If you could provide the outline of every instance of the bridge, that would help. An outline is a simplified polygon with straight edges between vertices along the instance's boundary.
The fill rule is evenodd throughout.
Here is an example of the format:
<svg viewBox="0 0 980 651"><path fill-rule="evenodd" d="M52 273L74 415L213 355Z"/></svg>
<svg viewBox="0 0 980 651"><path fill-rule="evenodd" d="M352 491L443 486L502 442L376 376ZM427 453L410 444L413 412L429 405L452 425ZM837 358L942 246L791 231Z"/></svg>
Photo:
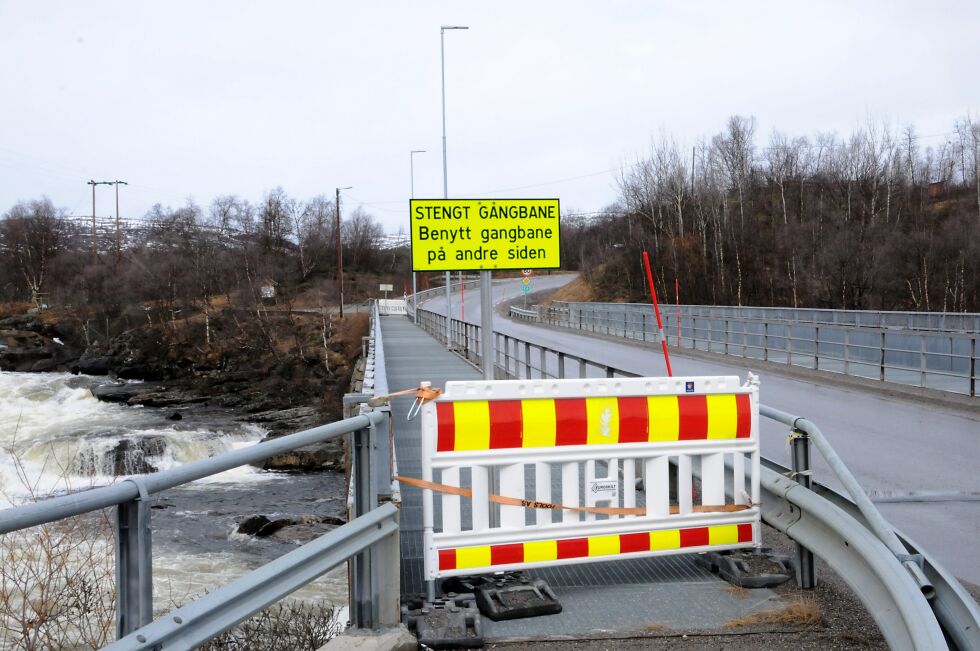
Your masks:
<svg viewBox="0 0 980 651"><path fill-rule="evenodd" d="M889 520L939 557L957 576L980 584L980 561L971 553L980 520L980 481L976 474L980 428L980 399L969 395L970 377L975 385L978 372L976 352L980 317L968 314L945 326L943 348L964 351L958 373L926 378L929 385L951 386L959 391L924 390L894 381L880 382L877 358L885 358L887 378L914 376L912 384L918 384L920 364L949 364L937 354L919 354L921 329L939 340L938 322L904 330L891 322L890 336L915 334L914 360L901 366L892 360L898 351L880 355L875 345L875 368L865 374L872 378L809 370L814 366L798 342L797 366L778 361L742 357L738 349L727 355L672 347L672 362L677 375L745 374L751 371L764 375L764 402L791 413L805 415L818 422L849 467ZM524 318L495 320L499 350L507 349L523 364L530 343L530 358L536 367L543 348L552 367L557 363L557 351L638 375L662 376L667 374L659 346L650 335L646 343L629 328L624 332L621 324L625 306L619 304L617 317L594 315L595 325L586 320L582 328L542 327ZM764 421L761 441L764 458L785 459L785 427ZM519 280L496 282L494 289L494 304L518 303ZM685 318L681 343L691 345L692 325L702 328L696 339L707 343L708 319L705 314L701 325ZM843 488L820 457L814 459L815 474L836 491ZM570 276L548 276L535 279L535 289L548 290L568 283ZM425 310L441 315L445 313L445 298L436 290L424 304ZM480 323L480 305L466 305L466 321L472 325ZM665 329L672 343L675 329L672 311L664 307ZM724 334L714 337L715 351L722 352ZM646 324L650 334L657 328L651 312ZM459 293L454 294L454 314L458 315ZM782 341L770 341L770 346L785 348ZM601 354L597 354L597 339L602 340ZM592 367L593 374L606 372Z"/></svg>
<svg viewBox="0 0 980 651"><path fill-rule="evenodd" d="M398 622L398 595L416 626L426 612L466 614L471 609L438 592L424 572L423 491L391 481L394 475L419 478L423 468L420 420L409 420L410 399L392 399L388 407L368 399L427 381L440 388L450 381L482 382L478 305L466 305L466 321L446 317L442 289L420 296L420 305L404 314L382 315L375 304L362 392L347 396L348 419L141 479L0 512L0 534L97 508L118 505L119 639L111 649L191 648L340 564L350 560L351 620L355 626L376 630ZM743 344L740 354L720 354L707 350L674 357L674 369L682 375L761 374L762 520L798 544L799 583L810 584L808 553L821 557L856 593L891 647L898 649L980 649L980 609L955 577L978 581L980 570L973 555L980 504L974 472L978 415L974 396L934 387L899 389L889 383L797 367L791 360L752 359ZM343 434L351 437L350 523L192 603L166 614L154 613L149 585L149 504L154 493L259 458ZM544 579L562 603L561 614L499 622L478 614L464 620L463 637L478 630L484 642L644 635L661 629L720 630L726 623L781 604L781 596L765 588L753 590L753 599L737 599L719 576L689 553L527 570L528 579ZM576 320L539 310L496 321L494 365L498 378L622 378L664 375L663 363L644 325L596 328L602 317L594 316L586 334ZM520 290L515 279L494 283L494 302L504 313ZM568 277L556 276L535 280L539 290L560 286ZM693 346L703 338L692 320L686 335ZM791 464L787 450L788 433L794 433ZM728 486L734 486L735 470L727 468ZM810 459L806 442L819 452Z"/></svg>

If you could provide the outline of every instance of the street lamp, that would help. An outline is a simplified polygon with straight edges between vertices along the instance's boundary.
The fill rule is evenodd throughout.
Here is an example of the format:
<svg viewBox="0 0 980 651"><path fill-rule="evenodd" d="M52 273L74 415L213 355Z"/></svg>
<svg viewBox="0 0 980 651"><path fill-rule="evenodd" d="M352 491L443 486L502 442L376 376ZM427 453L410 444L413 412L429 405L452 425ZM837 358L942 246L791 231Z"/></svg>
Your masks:
<svg viewBox="0 0 980 651"><path fill-rule="evenodd" d="M414 270L414 263L412 263L412 288L413 292L412 296L413 312L413 321L417 324L417 278L416 273ZM410 172L411 196L414 200L414 155L418 153L426 153L426 150L410 150Z"/></svg>
<svg viewBox="0 0 980 651"><path fill-rule="evenodd" d="M444 35L447 30L469 30L468 26L444 26L440 26L441 70L442 110L442 142L444 189L444 199L448 199L447 143L446 130L445 72L445 58ZM451 321L452 317L451 302L451 272L445 271L446 304L446 340L447 348L451 348Z"/></svg>
<svg viewBox="0 0 980 651"><path fill-rule="evenodd" d="M339 316L343 319L344 313L343 290L342 248L341 243L340 193L342 190L352 189L352 185L336 189L335 207L336 211L336 244L338 263L337 281L339 301Z"/></svg>

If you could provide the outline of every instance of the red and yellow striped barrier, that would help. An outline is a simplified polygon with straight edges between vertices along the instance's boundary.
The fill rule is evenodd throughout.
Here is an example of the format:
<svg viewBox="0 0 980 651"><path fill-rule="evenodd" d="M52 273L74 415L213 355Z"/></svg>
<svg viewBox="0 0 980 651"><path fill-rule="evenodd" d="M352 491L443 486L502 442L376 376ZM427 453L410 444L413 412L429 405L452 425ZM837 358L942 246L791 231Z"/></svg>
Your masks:
<svg viewBox="0 0 980 651"><path fill-rule="evenodd" d="M752 413L750 396L746 393L739 394L675 395L475 401L439 401L435 404L437 411L437 452L473 451L498 449L682 441L738 439L751 437Z"/></svg>
<svg viewBox="0 0 980 651"><path fill-rule="evenodd" d="M653 531L492 545L472 546L438 550L439 573L460 570L472 570L497 566L559 561L569 559L580 559L648 552L665 551L715 546L744 544L753 542L753 525L749 523Z"/></svg>

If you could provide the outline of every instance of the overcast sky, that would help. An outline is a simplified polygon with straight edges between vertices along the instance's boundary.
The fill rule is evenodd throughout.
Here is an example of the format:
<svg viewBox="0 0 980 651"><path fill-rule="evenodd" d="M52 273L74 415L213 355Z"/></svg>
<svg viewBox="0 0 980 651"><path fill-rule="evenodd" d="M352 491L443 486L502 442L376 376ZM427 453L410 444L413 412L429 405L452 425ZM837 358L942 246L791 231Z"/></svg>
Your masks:
<svg viewBox="0 0 980 651"><path fill-rule="evenodd" d="M617 200L614 170L645 151L652 136L668 130L684 145L721 130L729 114L755 115L759 145L774 127L801 136L820 131L848 132L872 118L898 126L914 122L926 145L940 143L958 117L980 109L980 3L972 2L543 2L154 2L0 2L0 213L19 200L47 196L74 214L91 213L89 179L121 179L123 215L141 217L155 202L178 207L189 198L205 206L217 195L235 193L254 201L275 185L303 199L346 185L345 210L361 204L392 232L407 223L410 149L427 149L415 159L415 196L442 197L439 25L466 24L471 30L445 35L450 197L556 196L564 210L596 211ZM111 188L99 188L99 214L112 210Z"/></svg>

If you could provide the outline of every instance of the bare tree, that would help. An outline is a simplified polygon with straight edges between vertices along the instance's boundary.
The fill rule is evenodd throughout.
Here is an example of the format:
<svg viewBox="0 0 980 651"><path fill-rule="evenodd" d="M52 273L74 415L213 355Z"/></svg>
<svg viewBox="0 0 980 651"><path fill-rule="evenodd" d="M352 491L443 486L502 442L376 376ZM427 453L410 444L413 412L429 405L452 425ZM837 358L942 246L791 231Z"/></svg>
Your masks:
<svg viewBox="0 0 980 651"><path fill-rule="evenodd" d="M18 203L5 215L0 223L0 247L6 251L19 269L34 302L40 307L52 259L58 251L62 241L62 213L55 209L51 201L46 197L39 200Z"/></svg>
<svg viewBox="0 0 980 651"><path fill-rule="evenodd" d="M755 119L735 115L729 118L726 134L716 138L715 143L732 185L737 192L739 205L740 223L740 229L744 232L745 222L745 203L744 196L748 185L754 157L754 147L753 142L755 127Z"/></svg>
<svg viewBox="0 0 980 651"><path fill-rule="evenodd" d="M295 201L289 196L280 185L266 194L260 207L259 214L261 245L268 251L283 251L288 235L292 231L291 220L296 211Z"/></svg>
<svg viewBox="0 0 980 651"><path fill-rule="evenodd" d="M312 199L304 204L298 204L293 220L299 260L300 275L302 279L308 278L313 271L331 262L335 257L333 244L336 234L334 202L322 195Z"/></svg>
<svg viewBox="0 0 980 651"><path fill-rule="evenodd" d="M350 268L362 267L370 268L374 261L374 257L384 234L383 227L370 215L358 207L351 214L342 224L342 238L350 254L345 258L350 261Z"/></svg>

